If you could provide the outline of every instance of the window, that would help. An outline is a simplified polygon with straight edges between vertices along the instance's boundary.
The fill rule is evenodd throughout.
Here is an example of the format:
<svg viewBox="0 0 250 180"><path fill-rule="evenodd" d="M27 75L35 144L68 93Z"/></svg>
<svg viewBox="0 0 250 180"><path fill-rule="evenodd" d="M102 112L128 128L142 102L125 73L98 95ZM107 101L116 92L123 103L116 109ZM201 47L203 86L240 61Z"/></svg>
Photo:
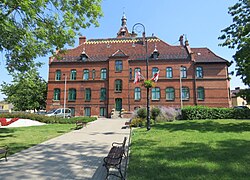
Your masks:
<svg viewBox="0 0 250 180"><path fill-rule="evenodd" d="M76 70L74 69L75 70L71 70L70 79L71 80L76 80Z"/></svg>
<svg viewBox="0 0 250 180"><path fill-rule="evenodd" d="M100 110L100 116L104 116L105 118L106 114L106 108L105 107L101 107Z"/></svg>
<svg viewBox="0 0 250 180"><path fill-rule="evenodd" d="M141 98L141 89L138 87L137 86L134 90L134 99L136 100L140 100Z"/></svg>
<svg viewBox="0 0 250 180"><path fill-rule="evenodd" d="M115 91L117 92L121 92L122 90L122 80L115 80Z"/></svg>
<svg viewBox="0 0 250 180"><path fill-rule="evenodd" d="M91 89L90 88L86 88L85 91L85 99L86 101L90 101L91 99Z"/></svg>
<svg viewBox="0 0 250 180"><path fill-rule="evenodd" d="M95 77L96 72L94 68L92 71L92 78L94 81Z"/></svg>
<svg viewBox="0 0 250 180"><path fill-rule="evenodd" d="M104 69L101 69L101 79L106 79L106 76L107 72L106 68L102 68Z"/></svg>
<svg viewBox="0 0 250 180"><path fill-rule="evenodd" d="M199 78L203 78L203 68L201 67L196 67L196 77Z"/></svg>
<svg viewBox="0 0 250 180"><path fill-rule="evenodd" d="M55 79L56 80L61 80L61 70L56 70Z"/></svg>
<svg viewBox="0 0 250 180"><path fill-rule="evenodd" d="M157 88L152 88L152 100L160 100L160 88L156 87Z"/></svg>
<svg viewBox="0 0 250 180"><path fill-rule="evenodd" d="M153 67L152 70L152 76L154 76L154 74L158 72L159 69L157 67Z"/></svg>
<svg viewBox="0 0 250 180"><path fill-rule="evenodd" d="M166 78L172 78L173 76L172 68L171 67L167 67L166 70Z"/></svg>
<svg viewBox="0 0 250 180"><path fill-rule="evenodd" d="M139 68L135 68L134 73L134 78L136 76L136 72L141 72L141 69Z"/></svg>
<svg viewBox="0 0 250 180"><path fill-rule="evenodd" d="M122 62L121 60L116 60L115 63L115 71L117 72L121 72L123 68L122 65L123 67Z"/></svg>
<svg viewBox="0 0 250 180"><path fill-rule="evenodd" d="M182 100L189 100L189 88L187 87L182 87Z"/></svg>
<svg viewBox="0 0 250 180"><path fill-rule="evenodd" d="M83 74L83 80L88 80L89 78L89 70L88 69L84 69Z"/></svg>
<svg viewBox="0 0 250 180"><path fill-rule="evenodd" d="M173 87L169 87L167 88L166 89L166 100L174 100L175 98L175 91Z"/></svg>
<svg viewBox="0 0 250 180"><path fill-rule="evenodd" d="M53 100L60 100L60 89L56 88L55 90L54 88L54 93Z"/></svg>
<svg viewBox="0 0 250 180"><path fill-rule="evenodd" d="M101 88L100 93L100 100L102 101L106 100L106 88Z"/></svg>
<svg viewBox="0 0 250 180"><path fill-rule="evenodd" d="M204 100L205 96L204 89L204 87L198 87L197 90L197 99L200 100Z"/></svg>
<svg viewBox="0 0 250 180"><path fill-rule="evenodd" d="M76 99L76 89L72 88L69 89L68 100L71 101L77 100Z"/></svg>
<svg viewBox="0 0 250 180"><path fill-rule="evenodd" d="M181 74L181 78L187 78L187 68L185 67L181 67L180 72Z"/></svg>
<svg viewBox="0 0 250 180"><path fill-rule="evenodd" d="M91 116L91 108L90 107L86 107L85 106L84 111L85 116Z"/></svg>
<svg viewBox="0 0 250 180"><path fill-rule="evenodd" d="M129 79L132 79L132 68L130 68L129 71Z"/></svg>

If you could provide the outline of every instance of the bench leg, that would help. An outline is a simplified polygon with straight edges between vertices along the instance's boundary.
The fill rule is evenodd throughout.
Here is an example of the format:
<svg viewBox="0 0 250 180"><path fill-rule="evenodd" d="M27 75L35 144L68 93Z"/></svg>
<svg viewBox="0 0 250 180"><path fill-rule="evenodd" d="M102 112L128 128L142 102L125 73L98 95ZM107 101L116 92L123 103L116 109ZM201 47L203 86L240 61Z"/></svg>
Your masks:
<svg viewBox="0 0 250 180"><path fill-rule="evenodd" d="M7 162L8 161L7 158L7 151L5 154L5 161Z"/></svg>

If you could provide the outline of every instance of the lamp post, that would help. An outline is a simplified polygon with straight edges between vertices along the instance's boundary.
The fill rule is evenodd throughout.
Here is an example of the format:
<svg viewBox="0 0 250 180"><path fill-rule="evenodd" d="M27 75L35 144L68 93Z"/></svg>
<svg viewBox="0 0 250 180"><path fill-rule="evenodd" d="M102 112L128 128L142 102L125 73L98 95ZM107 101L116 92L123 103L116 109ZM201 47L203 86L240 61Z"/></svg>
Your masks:
<svg viewBox="0 0 250 180"><path fill-rule="evenodd" d="M136 30L136 27L140 27L140 25L143 29L142 35L143 44L145 47L145 49L146 53L145 51L146 67L146 76L147 80L149 79L149 75L148 71L149 73L148 66L149 62L148 61L148 49L147 45L148 47L147 40L145 34L145 26L141 23L136 23L132 28L132 36L136 35L135 34L134 30ZM149 131L151 129L150 124L150 116L149 111L150 113L149 100L149 87L146 87L146 96L147 96L146 100L147 104L146 103L147 115L146 121L147 125L147 130ZM137 29L138 32L142 32L140 31Z"/></svg>
<svg viewBox="0 0 250 180"><path fill-rule="evenodd" d="M67 75L65 74L63 74L65 78L64 81L64 116L63 116L65 119L65 115L66 101L66 87L67 79Z"/></svg>
<svg viewBox="0 0 250 180"><path fill-rule="evenodd" d="M183 107L182 94L182 74L183 66L181 66L180 69L180 96L181 106L181 110Z"/></svg>

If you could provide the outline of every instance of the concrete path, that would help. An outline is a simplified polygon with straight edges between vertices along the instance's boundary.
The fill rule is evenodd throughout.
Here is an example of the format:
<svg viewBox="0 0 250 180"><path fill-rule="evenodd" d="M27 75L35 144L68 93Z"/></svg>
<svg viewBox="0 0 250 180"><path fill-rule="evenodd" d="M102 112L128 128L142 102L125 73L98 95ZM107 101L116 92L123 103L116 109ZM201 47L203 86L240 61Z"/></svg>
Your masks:
<svg viewBox="0 0 250 180"><path fill-rule="evenodd" d="M40 180L47 179L59 180L66 179L89 179L100 180L105 178L106 174L106 169L102 166L103 162L103 159L108 153L111 147L112 142L122 142L124 137L129 137L129 129L122 129L125 122L129 119L107 119L103 118L89 124L84 128L71 132L50 140L8 157L8 162L5 162L2 158L0 161L0 180L12 180L17 179L21 180L26 179L36 179Z"/></svg>

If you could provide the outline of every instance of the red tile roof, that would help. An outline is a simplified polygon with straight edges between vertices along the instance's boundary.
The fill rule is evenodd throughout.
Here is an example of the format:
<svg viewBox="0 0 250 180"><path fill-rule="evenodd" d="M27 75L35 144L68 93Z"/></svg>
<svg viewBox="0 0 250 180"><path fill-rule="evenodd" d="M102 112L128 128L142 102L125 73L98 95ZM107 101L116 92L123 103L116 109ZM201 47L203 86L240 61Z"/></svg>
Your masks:
<svg viewBox="0 0 250 180"><path fill-rule="evenodd" d="M74 62L81 61L80 56L82 52L86 53L88 57L85 61L107 61L111 56L115 54L121 56L123 53L123 56L128 56L130 60L144 60L146 51L145 52L145 47L142 42L142 38L137 38L125 37L123 38L119 38L97 39L90 39L75 48L66 50L65 54L61 54L62 60L53 59L53 62L70 62L68 61ZM148 47L148 57L150 57L156 46L159 53L160 53L158 59L171 60L175 60L179 59L186 60L191 60L187 50L185 46L172 46L168 44L160 39L154 36L155 37L147 37ZM195 54L195 61L200 62L227 62L226 60L216 55L211 51L207 48L190 48Z"/></svg>

